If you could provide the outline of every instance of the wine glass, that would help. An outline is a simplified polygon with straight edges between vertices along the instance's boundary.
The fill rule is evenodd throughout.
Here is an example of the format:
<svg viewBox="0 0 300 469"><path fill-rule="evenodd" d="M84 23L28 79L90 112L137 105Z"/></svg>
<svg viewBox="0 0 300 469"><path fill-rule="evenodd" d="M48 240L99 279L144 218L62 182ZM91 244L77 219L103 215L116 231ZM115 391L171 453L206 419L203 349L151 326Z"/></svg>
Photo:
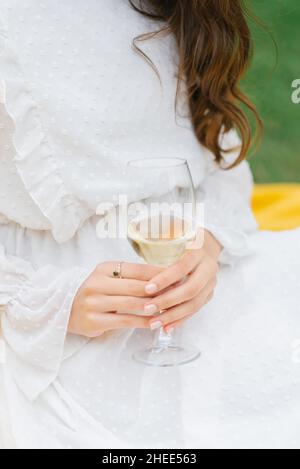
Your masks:
<svg viewBox="0 0 300 469"><path fill-rule="evenodd" d="M187 161L180 158L147 158L129 161L127 166L132 183L136 182L139 187L147 185L147 194L151 193L151 196L143 199L138 203L129 204L128 215L128 225L127 236L131 245L138 255L146 262L153 265L167 267L173 264L183 256L189 244L195 240L197 231L195 213L196 209L195 196L195 191L191 174ZM173 336L162 328L156 332L152 346L138 351L132 356L134 360L145 365L161 367L170 367L189 363L199 358L201 354L194 346L176 344Z"/></svg>

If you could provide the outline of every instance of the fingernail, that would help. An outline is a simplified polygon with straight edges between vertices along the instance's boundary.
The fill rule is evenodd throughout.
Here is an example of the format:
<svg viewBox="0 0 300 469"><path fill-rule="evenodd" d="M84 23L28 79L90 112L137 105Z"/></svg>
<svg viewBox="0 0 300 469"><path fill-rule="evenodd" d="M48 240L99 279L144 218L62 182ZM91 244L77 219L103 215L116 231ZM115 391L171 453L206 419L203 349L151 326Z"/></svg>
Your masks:
<svg viewBox="0 0 300 469"><path fill-rule="evenodd" d="M144 308L145 313L152 314L156 313L157 311L158 313L158 309L156 305L152 304L148 305L147 304Z"/></svg>
<svg viewBox="0 0 300 469"><path fill-rule="evenodd" d="M161 328L163 325L164 324L160 321L155 321L151 323L150 324L150 328L151 330L155 330Z"/></svg>
<svg viewBox="0 0 300 469"><path fill-rule="evenodd" d="M153 294L158 292L158 286L156 284L152 283L151 283L147 285L146 284L145 290L147 294Z"/></svg>
<svg viewBox="0 0 300 469"><path fill-rule="evenodd" d="M169 335L172 335L175 329L174 327L170 327L169 329L166 329L166 333Z"/></svg>

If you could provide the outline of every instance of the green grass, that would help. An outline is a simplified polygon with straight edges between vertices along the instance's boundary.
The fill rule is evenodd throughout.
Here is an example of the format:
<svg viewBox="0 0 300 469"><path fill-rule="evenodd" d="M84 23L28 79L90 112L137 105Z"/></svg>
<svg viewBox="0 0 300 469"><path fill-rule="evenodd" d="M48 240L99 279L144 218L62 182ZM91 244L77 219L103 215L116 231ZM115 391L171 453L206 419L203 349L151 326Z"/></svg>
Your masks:
<svg viewBox="0 0 300 469"><path fill-rule="evenodd" d="M253 12L268 26L275 38L279 50L278 62L276 66L276 52L272 41L266 32L254 25L252 27L256 45L254 61L250 71L244 84L244 88L256 104L264 122L265 128L263 143L256 154L250 159L256 182L300 182L300 104L296 105L292 103L291 97L292 91L292 83L295 79L300 78L300 4L299 0L252 0L247 2Z"/></svg>

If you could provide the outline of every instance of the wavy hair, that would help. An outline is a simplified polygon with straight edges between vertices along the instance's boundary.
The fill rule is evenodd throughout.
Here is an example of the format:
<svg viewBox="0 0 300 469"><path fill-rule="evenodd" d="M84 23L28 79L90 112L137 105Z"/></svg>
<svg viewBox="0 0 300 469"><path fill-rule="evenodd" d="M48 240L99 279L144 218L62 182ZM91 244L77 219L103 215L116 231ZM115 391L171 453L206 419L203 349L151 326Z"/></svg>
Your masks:
<svg viewBox="0 0 300 469"><path fill-rule="evenodd" d="M254 139L253 132L249 117L249 112L253 115L257 125L257 135L261 134L262 128L262 122L254 106L241 90L240 85L241 78L245 75L251 60L253 48L250 30L247 20L248 12L243 0L128 0L132 7L144 16L160 21L163 26L159 30L146 33L134 39L135 47L151 62L137 45L137 41L142 41L152 37L164 34L174 34L178 45L179 55L178 81L176 99L177 100L182 79L185 83L189 102L190 115L195 133L199 142L212 152L219 165L223 162L224 154L234 149L227 150L223 149L221 135L233 129L238 131L242 142L239 155L231 167L236 166L246 157Z"/></svg>

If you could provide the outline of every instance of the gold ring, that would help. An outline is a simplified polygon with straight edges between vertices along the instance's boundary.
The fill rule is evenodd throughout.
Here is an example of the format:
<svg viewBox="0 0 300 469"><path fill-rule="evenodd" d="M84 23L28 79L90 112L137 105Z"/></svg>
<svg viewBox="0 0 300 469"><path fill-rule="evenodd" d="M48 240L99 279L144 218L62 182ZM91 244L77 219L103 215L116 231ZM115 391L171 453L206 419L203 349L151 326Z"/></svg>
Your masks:
<svg viewBox="0 0 300 469"><path fill-rule="evenodd" d="M121 262L119 263L118 263L116 268L113 272L113 278L123 279L122 278L122 267L123 263Z"/></svg>

